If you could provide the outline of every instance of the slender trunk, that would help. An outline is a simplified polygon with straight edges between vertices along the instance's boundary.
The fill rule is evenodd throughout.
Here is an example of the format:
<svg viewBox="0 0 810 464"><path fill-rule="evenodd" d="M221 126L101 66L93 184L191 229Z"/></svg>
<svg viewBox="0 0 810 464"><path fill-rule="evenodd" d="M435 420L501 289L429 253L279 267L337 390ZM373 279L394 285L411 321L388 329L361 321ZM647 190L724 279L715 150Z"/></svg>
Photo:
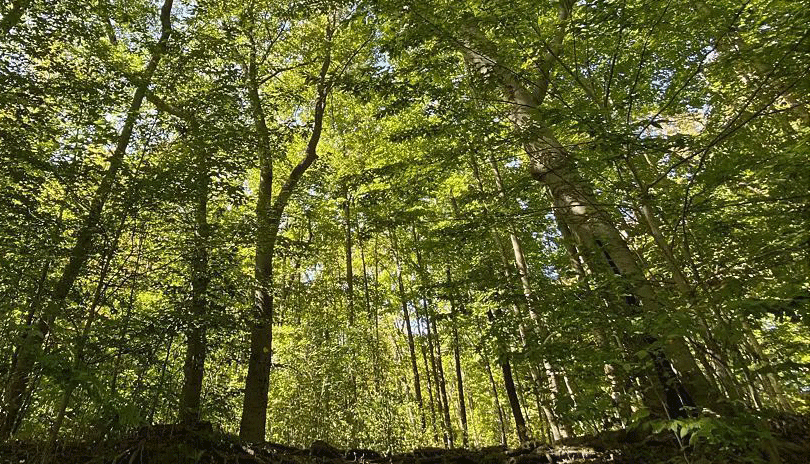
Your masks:
<svg viewBox="0 0 810 464"><path fill-rule="evenodd" d="M414 390L420 413L422 430L424 431L426 427L426 421L423 409L423 401L421 389L421 385L414 340L408 306L408 301L405 292L402 275L402 267L400 261L395 231L391 230L391 237L394 250L397 278L397 282L403 314L409 349L414 382Z"/></svg>
<svg viewBox="0 0 810 464"><path fill-rule="evenodd" d="M109 263L109 257L103 267L95 292L89 313L76 344L76 354L71 368L73 372L77 372L81 368L84 361L84 353L88 336L93 322L96 316L98 307L101 303L106 285L106 276ZM79 384L76 379L70 379L67 384L63 392L57 407L57 414L52 425L43 453L44 458L43 461L47 462L50 458L50 454L54 447L64 420L67 408L70 402L72 395ZM110 259L113 252L111 250Z"/></svg>
<svg viewBox="0 0 810 464"><path fill-rule="evenodd" d="M765 368L760 370L759 373L762 378L762 382L766 389L775 401L779 408L786 412L795 413L794 408L785 394L768 358L752 329L748 323L743 320L743 328L747 341L756 360L761 363L765 363Z"/></svg>
<svg viewBox="0 0 810 464"><path fill-rule="evenodd" d="M479 353L483 364L487 373L490 384L493 394L494 407L497 413L500 432L501 443L505 447L507 443L506 430L503 409L501 406L497 386L493 376L489 361L487 359L483 354Z"/></svg>
<svg viewBox="0 0 810 464"><path fill-rule="evenodd" d="M437 365L439 377L439 385L442 401L444 420L445 431L447 443L451 449L456 444L450 417L448 397L447 392L443 364L443 358L441 348L441 342L434 317L433 322L433 330L436 341Z"/></svg>
<svg viewBox="0 0 810 464"><path fill-rule="evenodd" d="M462 427L462 443L466 449L469 445L469 437L467 415L464 392L459 340L458 329L458 317L456 309L456 300L454 294L450 268L448 266L447 273L448 297L451 309L451 323L453 342L453 351L457 384L457 389L460 419Z"/></svg>
<svg viewBox="0 0 810 464"><path fill-rule="evenodd" d="M451 427L442 360L441 349L441 343L435 323L435 319L432 315L430 309L430 301L427 295L427 270L424 265L415 226L412 225L412 234L414 240L417 268L422 286L422 302L426 328L426 336L430 353L430 360L436 388L436 398L439 411L442 415L443 433L445 446L454 447L454 439Z"/></svg>
<svg viewBox="0 0 810 464"><path fill-rule="evenodd" d="M12 354L9 372L9 376L15 371L20 349L25 343L24 339L30 331L36 315L35 311L40 308L44 290L46 286L48 274L53 261L49 258L44 265L37 283L37 287L33 298L29 305L29 310L24 321L24 327L27 329L21 334L22 338ZM3 385L7 385L10 381L8 377Z"/></svg>
<svg viewBox="0 0 810 464"><path fill-rule="evenodd" d="M240 439L249 442L263 442L265 438L270 373L272 365L273 283L273 258L282 216L291 196L302 176L318 157L317 150L322 131L324 113L330 86L326 79L331 63L331 41L333 30L327 26L326 40L327 44L326 52L319 76L316 101L314 107L314 121L304 158L293 168L275 199L271 201L273 176L269 134L261 101L257 66L256 43L252 47L248 69L248 92L252 107L259 144L260 181L256 207L257 223L254 274L256 285L254 292L253 321L250 328L250 353L240 425Z"/></svg>
<svg viewBox="0 0 810 464"><path fill-rule="evenodd" d="M362 240L362 236L360 240L360 245L361 263L363 275L363 286L364 302L366 313L367 320L369 321L373 320L373 316L371 306L371 300L369 283L368 278L368 274L364 248L365 244Z"/></svg>
<svg viewBox="0 0 810 464"><path fill-rule="evenodd" d="M545 336L548 332L537 311L535 299L531 284L527 261L520 240L514 232L510 231L510 238L514 259L514 266L517 271L531 320L540 331L541 338ZM548 382L551 404L557 407L559 392L558 383L551 365L547 360L542 359L540 364ZM547 418L555 441L565 438L572 433L568 425L559 426L552 410L544 406L543 411ZM505 189L499 168L493 156L489 156L489 162L492 168L498 193L501 198L505 198ZM532 366L532 376L535 382L539 384L539 376L538 367ZM507 277L511 274L507 265ZM503 249L498 243L499 249Z"/></svg>
<svg viewBox="0 0 810 464"><path fill-rule="evenodd" d="M403 360L402 351L399 344L398 337L393 336L390 343L394 346L394 364L399 365ZM404 373L401 377L398 377L400 388L405 388L406 397L410 398L411 394L410 385ZM408 407L407 409L410 423L412 427L416 428L416 423L413 414L412 408ZM421 407L420 409L420 415L421 413Z"/></svg>
<svg viewBox="0 0 810 464"><path fill-rule="evenodd" d="M155 388L155 392L153 396L147 423L151 425L154 424L154 417L157 411L160 394L164 392L164 383L166 371L168 367L170 357L175 337L174 333L169 334L169 338L164 359L163 360L157 387Z"/></svg>
<svg viewBox="0 0 810 464"><path fill-rule="evenodd" d="M200 409L205 360L207 351L205 317L208 307L207 295L209 279L208 260L208 241L210 233L207 217L210 177L207 159L208 154L204 147L194 147L197 171L194 245L192 271L191 323L187 333L187 348L183 367L184 379L181 395L179 418L181 423L194 424L200 420Z"/></svg>
<svg viewBox="0 0 810 464"><path fill-rule="evenodd" d="M499 358L498 362L501 367L505 388L514 420L519 441L524 442L529 439L528 431L521 408L514 381L512 374L512 368L508 359L505 355L503 358ZM491 324L495 321L495 317L491 310L486 313Z"/></svg>
<svg viewBox="0 0 810 464"><path fill-rule="evenodd" d="M509 361L505 360L500 362L506 391L515 422L517 436L518 434L519 441L524 442L529 440L528 430L525 422L517 392L512 374L512 369Z"/></svg>
<svg viewBox="0 0 810 464"><path fill-rule="evenodd" d="M98 309L105 302L107 289L110 285L108 276L112 262L119 248L119 243L126 221L131 214L131 203L125 207L121 214L116 228L103 255L98 281L95 288L90 306L81 331L75 345L75 354L70 372L78 373L85 363L85 351L91 328L98 314ZM64 390L57 409L57 414L50 431L43 455L45 460L49 459L63 423L66 411L72 396L79 383L78 379L70 377ZM135 263L134 274L137 275L140 264L141 254L139 249ZM137 197L137 189L131 189L126 196L131 199Z"/></svg>
<svg viewBox="0 0 810 464"><path fill-rule="evenodd" d="M124 323L118 335L116 344L117 346L112 375L110 383L110 393L113 398L117 394L118 382L118 377L126 339L128 334L129 324L134 306L135 302L137 285L136 284L136 279L133 279L130 288L130 292L125 312L123 317ZM144 237L142 234L139 238L137 247L138 249L137 262L139 262L143 253L143 243ZM133 230L133 235L132 242L134 242L134 236L137 230ZM146 274L149 274L149 267L147 266Z"/></svg>
<svg viewBox="0 0 810 464"><path fill-rule="evenodd" d="M548 330L541 324L533 308L534 298L528 278L528 270L520 241L514 233L510 233L510 240L512 247L514 259L513 263L519 270L524 297L528 307L531 318L535 326L544 332ZM508 284L513 283L512 270L513 266L506 254L503 243L495 230L491 230L490 233L503 265L504 276ZM538 409L543 412L548 424L552 441L556 442L563 438L563 434L551 409L543 402L538 402ZM523 348L527 349L528 332L524 321L524 317L518 305L514 303L513 311L517 319L520 338ZM490 163L493 169L498 193L502 199L505 195L503 184L500 174L494 159L490 157ZM470 159L479 190L483 194L484 188L477 162L473 155ZM541 385L540 371L536 364L530 363L530 374L535 385ZM556 393L552 392L552 403L556 403ZM541 361L546 364L545 360Z"/></svg>
<svg viewBox="0 0 810 464"><path fill-rule="evenodd" d="M345 249L347 290L348 318L349 326L354 326L354 296L353 283L354 279L353 275L352 240L352 229L350 204L351 198L350 194L346 192L346 197L343 208L345 219Z"/></svg>
<svg viewBox="0 0 810 464"><path fill-rule="evenodd" d="M639 192L639 212L648 232L667 263L678 291L692 304L696 298L694 290L664 235L661 222L656 214L651 193L631 159L626 157L625 163L629 170ZM686 369L685 375L694 377L689 382L694 384L706 393L696 398L698 402L715 406L722 395L710 393L721 391L719 385L712 381L712 372L719 372L723 377L726 384L735 384L733 376L726 376L726 370L721 367L717 368L711 366L703 359L698 359L704 366L706 375L702 380L699 375L700 371L683 338L679 336L672 339L670 343L676 345L676 349L682 354L681 370ZM703 336L712 352L718 355L723 351L715 342L712 332L702 315L698 314L696 318L700 319ZM731 394L732 399L736 394L733 386L727 389Z"/></svg>
<svg viewBox="0 0 810 464"><path fill-rule="evenodd" d="M161 10L161 35L141 76L129 106L125 120L118 138L116 147L109 159L109 165L103 176L100 184L96 190L83 223L77 232L74 245L70 253L69 260L53 290L46 308L38 323L24 336L25 343L21 345L15 370L11 374L4 396L4 408L6 413L0 428L0 440L7 438L12 433L12 427L17 420L30 377L33 372L42 345L51 327L61 312L67 298L82 270L93 248L93 242L99 231L98 227L104 207L113 190L120 170L123 165L126 153L146 92L162 56L165 52L171 31L171 10L173 0L164 0Z"/></svg>
<svg viewBox="0 0 810 464"><path fill-rule="evenodd" d="M360 244L361 263L363 275L363 287L366 321L372 322L376 325L376 315L372 311L371 298L368 277L368 273L364 250L365 244L362 240L362 232L360 235ZM381 384L380 368L378 360L379 341L376 333L367 335L371 341L372 347L371 353L372 359L372 363L374 374L374 384L375 392L379 393L379 389Z"/></svg>
<svg viewBox="0 0 810 464"><path fill-rule="evenodd" d="M428 362L427 349L425 344L420 344L424 367L426 373L426 382L428 393L428 401L430 412L431 422L431 426L433 433L434 444L438 442L438 432L436 416L436 408L434 405L436 397L433 394L433 381L430 374L431 370L429 367Z"/></svg>

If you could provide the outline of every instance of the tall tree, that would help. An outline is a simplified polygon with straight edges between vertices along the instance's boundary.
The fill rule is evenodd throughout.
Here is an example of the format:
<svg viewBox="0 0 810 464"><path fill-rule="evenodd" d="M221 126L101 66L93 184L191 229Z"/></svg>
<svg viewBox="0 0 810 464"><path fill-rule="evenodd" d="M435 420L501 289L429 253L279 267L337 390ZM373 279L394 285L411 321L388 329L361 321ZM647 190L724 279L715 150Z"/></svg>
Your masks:
<svg viewBox="0 0 810 464"><path fill-rule="evenodd" d="M254 311L256 320L250 330L250 356L240 428L240 438L246 441L259 442L265 439L269 378L272 362L273 288L273 257L283 214L291 196L302 176L318 157L317 150L323 128L323 119L331 84L328 74L331 66L331 45L335 25L330 22L326 27L325 38L325 50L317 80L316 95L313 111L313 121L304 156L291 171L276 197L272 198L273 176L273 163L269 132L262 103L256 43L250 45L247 83L258 141L258 154L260 169L260 180L256 210L257 221L256 240L255 277L257 284L254 299Z"/></svg>
<svg viewBox="0 0 810 464"><path fill-rule="evenodd" d="M167 51L169 39L172 31L171 18L172 0L165 0L160 11L161 34L156 44L152 49L149 60L142 71L116 143L115 149L109 158L109 165L94 195L82 225L76 234L75 242L70 252L68 261L52 290L46 306L39 317L39 322L22 336L15 370L10 375L4 393L4 405L5 415L0 432L0 437L6 438L10 435L17 420L26 390L44 340L55 321L59 316L67 298L93 249L93 241L98 233L98 225L105 205L113 190L124 160L140 110L151 80L163 55Z"/></svg>

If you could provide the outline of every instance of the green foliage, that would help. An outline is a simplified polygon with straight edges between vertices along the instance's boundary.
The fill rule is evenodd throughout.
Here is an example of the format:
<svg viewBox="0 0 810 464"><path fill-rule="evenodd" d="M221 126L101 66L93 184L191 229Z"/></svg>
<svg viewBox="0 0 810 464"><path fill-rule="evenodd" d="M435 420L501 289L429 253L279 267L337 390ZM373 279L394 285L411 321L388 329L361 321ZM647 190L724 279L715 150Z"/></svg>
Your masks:
<svg viewBox="0 0 810 464"><path fill-rule="evenodd" d="M257 240L268 235L256 213L262 152L270 156L272 198L276 198L310 141L323 56L330 50L329 92L317 160L299 181L284 212L273 258L274 333L267 440L304 446L317 437L347 447L395 450L462 442L461 381L471 447L518 440L502 368L508 361L529 433L542 441L624 427L676 434L688 454L719 452L755 462L778 441L765 425L770 411L809 412L810 174L808 10L800 1L676 2L652 6L648 1L401 1L177 2L172 12L173 33L146 94L119 172L92 235L87 261L55 315L48 309L109 165L132 98L160 29L158 10L151 1L31 2L16 24L4 5L0 55L0 380L10 386L25 338L45 333L14 430L17 437L44 437L52 428L67 439L90 439L178 419L189 333L204 328L206 352L200 417L236 434L250 356ZM660 309L646 312L624 275L597 264L610 250L589 251L548 191L530 172L537 154L525 151L538 134L512 124L513 100L492 75L479 74L464 53L471 50L486 56L534 96L530 120L567 150L600 215L584 220L608 222L631 252ZM667 384L656 373L658 351L672 358L681 379L699 373L722 401L697 405L695 417L667 419L661 396ZM259 132L250 78L254 62L267 139ZM685 345L691 373L674 357L679 340ZM414 345L412 358L403 311L407 309ZM421 407L416 396L414 360L420 377ZM204 312L194 313L195 298L204 300ZM64 423L54 426L65 397Z"/></svg>

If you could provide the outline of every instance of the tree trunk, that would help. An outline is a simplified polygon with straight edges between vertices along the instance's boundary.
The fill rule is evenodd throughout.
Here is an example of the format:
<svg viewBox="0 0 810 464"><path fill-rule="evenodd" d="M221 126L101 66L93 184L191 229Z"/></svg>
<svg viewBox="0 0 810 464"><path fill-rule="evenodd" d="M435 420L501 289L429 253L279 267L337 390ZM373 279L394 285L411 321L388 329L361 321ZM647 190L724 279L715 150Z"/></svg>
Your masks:
<svg viewBox="0 0 810 464"><path fill-rule="evenodd" d="M161 366L159 380L152 399L152 403L149 411L147 423L150 425L154 424L154 417L157 411L158 403L160 397L160 393L164 393L164 385L165 375L169 364L169 360L171 353L175 337L175 333L170 333L166 350L166 353Z"/></svg>
<svg viewBox="0 0 810 464"><path fill-rule="evenodd" d="M75 345L75 354L71 368L71 376L66 385L57 408L57 414L51 427L43 455L45 459L49 459L63 423L65 415L75 389L79 386L79 380L75 376L85 364L85 355L86 347L92 326L98 314L99 307L103 305L106 300L106 293L110 285L108 277L112 261L119 248L119 241L124 229L127 220L132 213L131 209L134 204L130 201L122 211L117 224L103 254L98 281L94 290L91 303L81 331ZM133 184L132 188L127 193L126 198L131 200L137 197L137 184ZM140 266L141 254L139 249L136 259L133 275L137 275Z"/></svg>
<svg viewBox="0 0 810 464"><path fill-rule="evenodd" d="M491 58L468 47L462 51L470 67L486 79L494 79L501 88L504 95L513 104L510 117L522 140L526 140L524 147L531 160L530 173L548 189L560 214L571 229L577 241L581 245L587 261L595 273L605 275L611 272L618 275L632 297L627 297L629 313L637 311L636 304L641 302L641 309L655 315L662 311L652 286L646 278L636 258L606 213L599 208L591 187L581 176L570 154L547 127L543 125L536 113L542 101L533 93L528 91L507 68L499 65ZM653 360L656 374L667 398L667 414L672 417L681 417L689 414L696 405L690 393L712 394L705 378L699 370L694 370L694 358L677 342L666 347L678 365L682 377L675 373L669 357L652 335L642 335L634 344L645 347ZM471 28L469 34L489 49L493 48L479 32Z"/></svg>
<svg viewBox="0 0 810 464"><path fill-rule="evenodd" d="M466 449L469 445L469 437L467 415L464 393L463 381L458 330L458 321L452 281L450 269L448 266L447 271L448 297L451 308L451 322L453 341L453 349L457 387L460 420L462 427L462 443Z"/></svg>
<svg viewBox="0 0 810 464"><path fill-rule="evenodd" d="M525 256L520 240L514 232L510 231L510 240L514 257L514 266L517 271L531 320L534 322L535 327L539 329L541 337L545 337L548 331L541 319L536 308L536 303L530 280L528 265ZM556 408L559 394L558 381L555 376L553 367L546 359L542 359L540 365L548 383L551 403ZM552 409L544 405L543 411L547 419L555 441L565 438L572 434L570 427L566 424L560 427ZM499 168L493 156L489 156L489 162L492 168L498 193L501 198L505 198L505 189ZM535 383L539 383L539 369L532 365L532 375ZM507 265L507 277L511 274ZM497 246L502 249L499 242ZM523 334L524 340L527 335Z"/></svg>
<svg viewBox="0 0 810 464"><path fill-rule="evenodd" d="M354 279L353 275L352 240L351 211L350 206L351 196L347 191L343 208L345 219L345 245L346 271L348 315L348 320L349 326L354 326L354 298L353 283Z"/></svg>
<svg viewBox="0 0 810 464"><path fill-rule="evenodd" d="M509 360L504 360L500 362L506 391L515 422L517 435L520 442L524 442L529 440L528 430L525 422L517 392L512 374L512 369Z"/></svg>
<svg viewBox="0 0 810 464"><path fill-rule="evenodd" d="M209 154L203 148L195 146L191 148L195 153L197 171L194 246L192 268L191 322L187 334L187 348L183 367L184 379L181 393L180 412L180 423L193 424L199 421L202 386L204 374L204 367L207 349L206 338L205 316L208 308L207 294L209 281L208 258L209 237L210 233L207 217L210 177L207 158Z"/></svg>
<svg viewBox="0 0 810 464"><path fill-rule="evenodd" d="M454 435L450 417L448 397L447 392L443 364L443 358L441 348L441 342L435 320L433 317L433 331L435 338L437 358L437 364L439 379L439 389L441 394L443 410L445 433L447 443L451 449L454 447ZM429 319L427 323L431 323Z"/></svg>
<svg viewBox="0 0 810 464"><path fill-rule="evenodd" d="M318 157L317 150L321 135L325 108L330 86L326 79L331 63L331 46L332 28L327 26L327 49L318 80L317 97L314 108L314 122L304 157L291 171L275 200L271 202L273 174L269 132L267 128L259 90L256 49L253 43L248 70L248 92L251 102L259 144L260 181L256 207L257 223L254 274L256 285L254 292L254 320L250 329L250 353L240 427L240 439L249 442L263 442L265 438L270 373L272 365L273 284L273 256L282 216L292 194L302 176Z"/></svg>
<svg viewBox="0 0 810 464"><path fill-rule="evenodd" d="M136 121L149 85L162 56L165 52L171 31L171 10L173 0L164 0L161 10L161 35L141 76L131 102L114 151L109 160L109 165L103 176L100 184L96 190L83 223L77 233L74 245L70 253L69 260L53 290L46 308L38 323L26 335L20 349L15 369L11 374L4 396L4 408L6 413L0 428L0 440L8 438L17 420L30 377L34 369L43 343L51 327L62 311L66 299L83 268L93 247L93 242L98 233L98 227L104 207L113 189L124 160Z"/></svg>
<svg viewBox="0 0 810 464"><path fill-rule="evenodd" d="M417 263L417 268L422 286L422 302L430 360L436 388L436 396L439 412L442 416L443 433L445 446L454 447L454 440L451 427L442 360L440 341L435 323L435 318L431 316L430 303L426 289L428 284L427 271L423 263L419 243L419 239L414 225L411 226Z"/></svg>
<svg viewBox="0 0 810 464"><path fill-rule="evenodd" d="M528 430L524 418L517 393L514 380L512 374L512 368L508 359L504 354L503 358L499 357L498 362L501 367L505 388L514 420L519 441L524 442L529 439ZM496 318L491 310L486 313L491 324Z"/></svg>
<svg viewBox="0 0 810 464"><path fill-rule="evenodd" d="M427 349L426 345L422 343L420 345L424 367L426 374L425 376L428 393L428 403L430 411L431 423L434 443L438 443L438 432L436 416L436 408L435 404L437 397L433 395L433 382L430 373L433 372L435 380L435 369L431 370L428 363Z"/></svg>
<svg viewBox="0 0 810 464"><path fill-rule="evenodd" d="M426 427L426 421L423 409L424 408L415 346L408 306L402 275L402 271L395 231L390 231L396 264L397 282L403 314L409 349L414 382L414 390L420 413L422 430L424 431Z"/></svg>
<svg viewBox="0 0 810 464"><path fill-rule="evenodd" d="M483 364L487 373L493 395L494 406L497 413L500 432L501 444L506 447L507 441L505 423L503 409L501 406L497 387L489 362L483 353L479 353Z"/></svg>
<svg viewBox="0 0 810 464"><path fill-rule="evenodd" d="M769 394L775 402L778 408L789 413L795 413L793 406L782 388L779 380L767 355L764 351L755 334L749 324L744 320L742 326L748 343L754 356L757 361L766 365L765 367L759 370L762 382Z"/></svg>

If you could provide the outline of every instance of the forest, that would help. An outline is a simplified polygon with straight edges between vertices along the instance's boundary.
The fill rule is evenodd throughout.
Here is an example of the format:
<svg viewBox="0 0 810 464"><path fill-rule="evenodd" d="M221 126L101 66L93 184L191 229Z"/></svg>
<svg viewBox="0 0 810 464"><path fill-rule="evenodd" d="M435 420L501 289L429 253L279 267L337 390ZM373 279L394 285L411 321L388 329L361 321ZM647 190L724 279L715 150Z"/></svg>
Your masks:
<svg viewBox="0 0 810 464"><path fill-rule="evenodd" d="M810 2L803 0L2 0L0 23L0 462L111 463L452 462L803 463L810 455Z"/></svg>

